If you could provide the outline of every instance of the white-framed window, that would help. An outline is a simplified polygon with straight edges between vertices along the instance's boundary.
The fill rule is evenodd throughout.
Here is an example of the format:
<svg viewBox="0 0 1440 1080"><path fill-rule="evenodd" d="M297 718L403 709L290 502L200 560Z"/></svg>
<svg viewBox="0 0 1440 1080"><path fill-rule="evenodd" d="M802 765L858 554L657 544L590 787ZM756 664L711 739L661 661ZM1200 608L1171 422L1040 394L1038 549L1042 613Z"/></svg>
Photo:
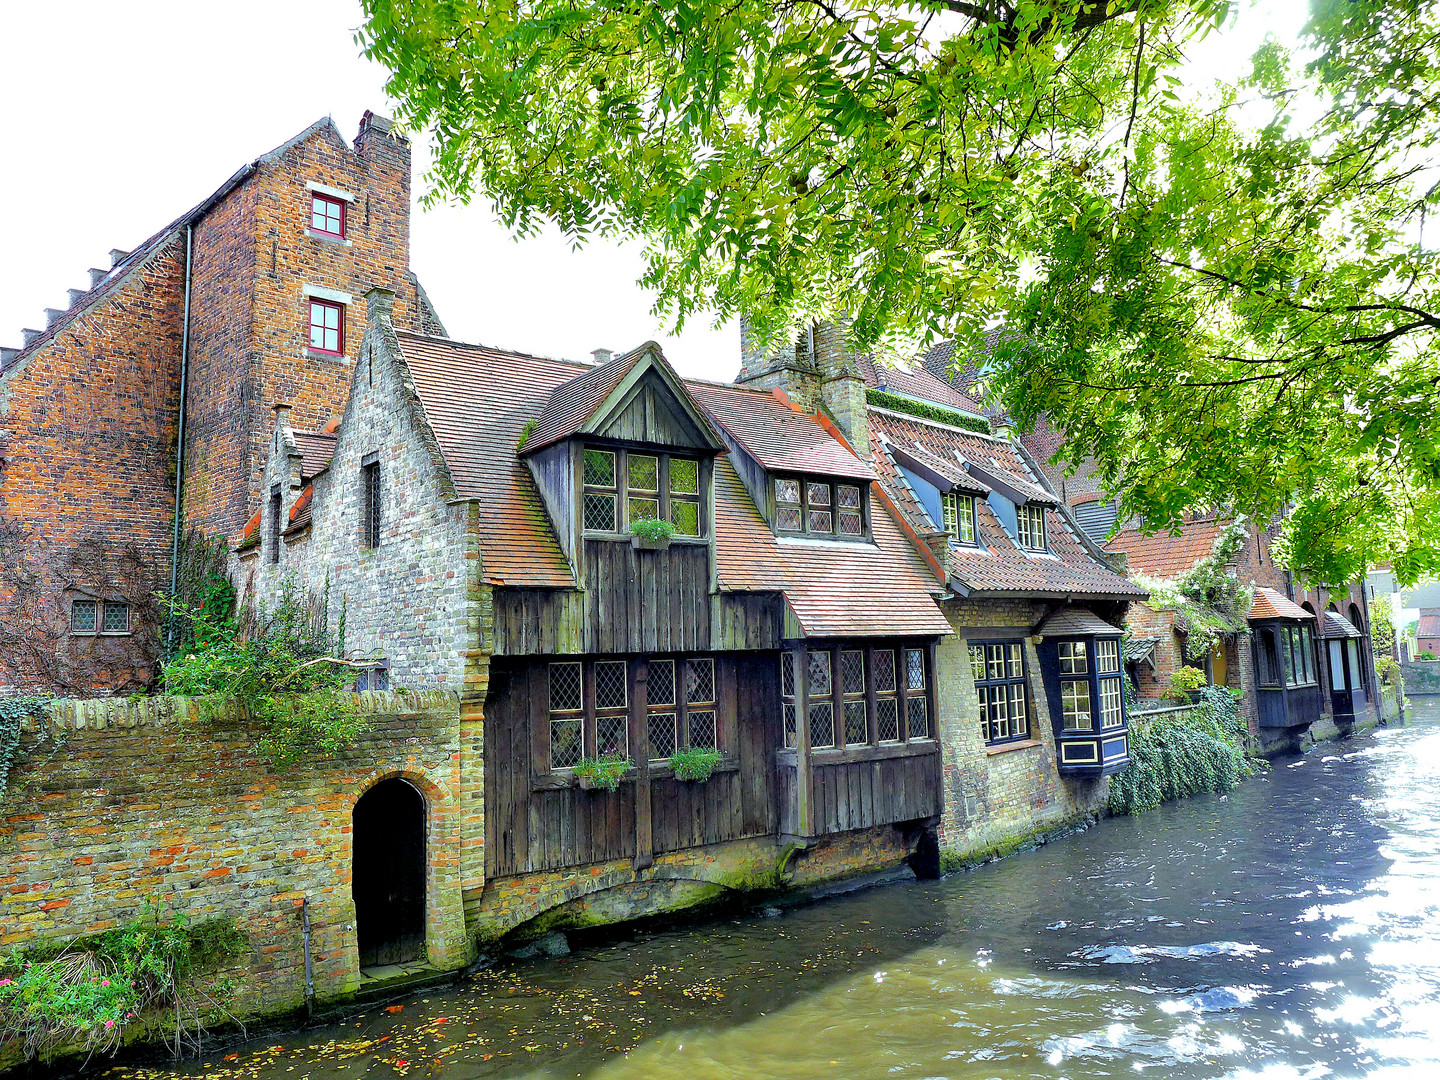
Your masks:
<svg viewBox="0 0 1440 1080"><path fill-rule="evenodd" d="M1017 542L1022 549L1034 551L1047 551L1044 506L1033 503L1017 504Z"/></svg>
<svg viewBox="0 0 1440 1080"><path fill-rule="evenodd" d="M1090 689L1088 681L1062 679L1060 683L1063 727L1065 731L1089 731L1094 729L1091 713Z"/></svg>
<svg viewBox="0 0 1440 1080"><path fill-rule="evenodd" d="M1097 674L1117 674L1121 671L1119 644L1118 640L1110 639L1097 639L1095 643L1095 660Z"/></svg>
<svg viewBox="0 0 1440 1080"><path fill-rule="evenodd" d="M976 525L974 500L973 496L952 492L942 493L943 528L953 540L962 544L973 546L976 542Z"/></svg>
<svg viewBox="0 0 1440 1080"><path fill-rule="evenodd" d="M1121 679L1116 677L1099 678L1100 715L1102 728L1118 727L1124 725L1123 700Z"/></svg>

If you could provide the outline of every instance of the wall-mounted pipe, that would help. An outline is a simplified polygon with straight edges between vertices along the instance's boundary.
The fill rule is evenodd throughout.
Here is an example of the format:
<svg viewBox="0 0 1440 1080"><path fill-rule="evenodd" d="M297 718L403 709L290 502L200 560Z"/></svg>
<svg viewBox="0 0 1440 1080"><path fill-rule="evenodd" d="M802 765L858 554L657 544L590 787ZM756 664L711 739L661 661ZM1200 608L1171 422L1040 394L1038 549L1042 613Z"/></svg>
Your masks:
<svg viewBox="0 0 1440 1080"><path fill-rule="evenodd" d="M189 326L191 299L193 239L193 224L186 225L186 250L182 328L182 347L177 434L177 446L172 537L172 568L170 584L170 595L173 601L177 591L181 524L183 513L182 500L188 378ZM167 652L173 652L175 641L175 622L172 614L167 631Z"/></svg>

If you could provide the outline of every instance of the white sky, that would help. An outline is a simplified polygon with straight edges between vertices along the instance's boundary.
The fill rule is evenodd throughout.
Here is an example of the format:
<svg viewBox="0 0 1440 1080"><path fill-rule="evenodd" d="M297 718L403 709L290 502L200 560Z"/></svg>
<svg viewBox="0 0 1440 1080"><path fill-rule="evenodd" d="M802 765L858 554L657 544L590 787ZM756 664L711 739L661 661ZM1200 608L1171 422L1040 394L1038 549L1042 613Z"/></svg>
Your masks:
<svg viewBox="0 0 1440 1080"><path fill-rule="evenodd" d="M44 328L44 307L66 308L66 289L87 287L86 267L108 267L109 248L131 249L220 185L235 169L329 113L350 139L365 108L389 114L382 69L360 57L352 35L361 18L356 0L258 0L222 5L193 0L74 0L62 6L0 1L0 104L6 121L0 175L0 345L20 346L22 327ZM729 380L738 368L738 327L733 322L717 330L702 318L673 338L649 311L654 298L635 285L642 268L639 245L592 242L578 253L556 234L516 243L496 221L488 204L414 212L411 262L454 337L544 355L584 359L593 348L627 349L654 337L683 375ZM1235 75L1267 29L1291 39L1304 15L1304 1L1289 0L1246 11L1237 30L1201 44L1197 56L1206 75ZM415 141L415 191L423 190L424 147Z"/></svg>

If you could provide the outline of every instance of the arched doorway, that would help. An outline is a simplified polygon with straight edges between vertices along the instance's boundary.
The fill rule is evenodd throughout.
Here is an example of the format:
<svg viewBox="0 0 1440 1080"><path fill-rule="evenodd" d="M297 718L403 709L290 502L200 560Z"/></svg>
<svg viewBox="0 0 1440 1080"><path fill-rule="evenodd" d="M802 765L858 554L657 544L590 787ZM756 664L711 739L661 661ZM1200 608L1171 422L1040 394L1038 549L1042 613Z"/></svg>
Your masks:
<svg viewBox="0 0 1440 1080"><path fill-rule="evenodd" d="M352 815L353 862L352 893L356 910L356 925L360 967L412 962L425 956L426 811L424 799L416 788L399 777L383 780L372 787L357 802Z"/></svg>

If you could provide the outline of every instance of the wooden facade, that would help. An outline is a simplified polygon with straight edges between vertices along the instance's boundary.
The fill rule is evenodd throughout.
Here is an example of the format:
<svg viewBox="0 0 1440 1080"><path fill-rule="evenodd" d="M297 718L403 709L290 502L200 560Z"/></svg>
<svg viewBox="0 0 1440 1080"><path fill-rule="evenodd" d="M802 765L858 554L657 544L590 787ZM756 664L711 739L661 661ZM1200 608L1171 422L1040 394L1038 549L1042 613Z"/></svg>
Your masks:
<svg viewBox="0 0 1440 1080"><path fill-rule="evenodd" d="M1254 633L1253 649L1256 683L1257 723L1262 729L1290 729L1307 727L1322 718L1324 701L1313 621L1293 619L1251 620Z"/></svg>

